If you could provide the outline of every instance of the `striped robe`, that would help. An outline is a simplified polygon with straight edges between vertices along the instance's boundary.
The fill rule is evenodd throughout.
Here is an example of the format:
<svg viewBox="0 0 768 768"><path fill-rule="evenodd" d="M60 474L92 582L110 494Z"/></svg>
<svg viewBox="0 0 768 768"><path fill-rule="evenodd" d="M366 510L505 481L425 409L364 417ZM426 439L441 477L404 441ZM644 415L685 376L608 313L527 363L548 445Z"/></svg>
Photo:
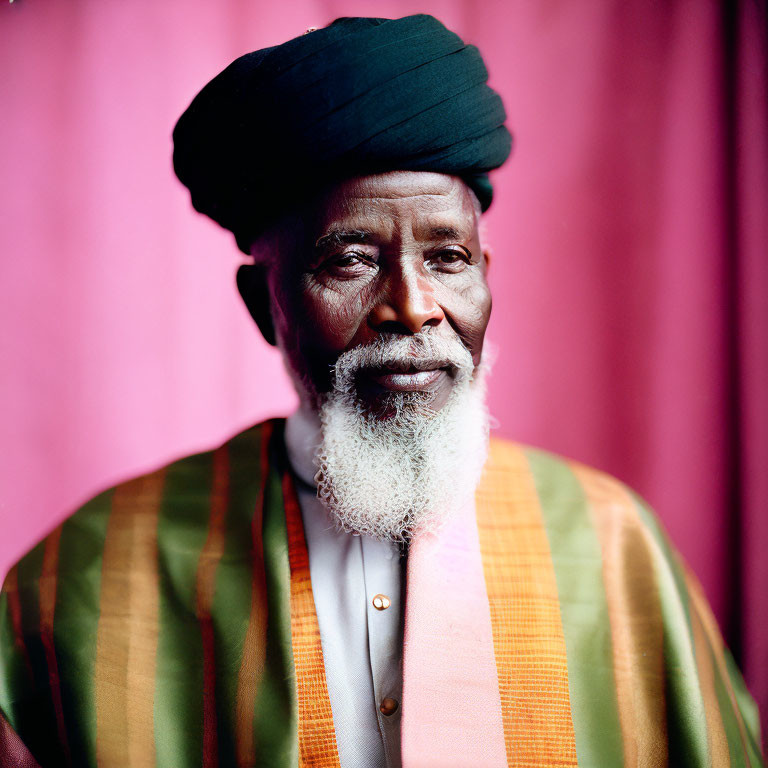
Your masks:
<svg viewBox="0 0 768 768"><path fill-rule="evenodd" d="M0 766L22 766L25 746L40 766L99 766L103 768L190 768L194 766L335 766L338 758L300 513L285 457L281 419L249 429L214 451L189 457L99 495L58 527L8 572L0 600ZM757 711L722 640L699 586L671 548L653 515L631 491L603 473L504 441L494 440L476 499L478 532L489 605L508 766L761 766Z"/></svg>

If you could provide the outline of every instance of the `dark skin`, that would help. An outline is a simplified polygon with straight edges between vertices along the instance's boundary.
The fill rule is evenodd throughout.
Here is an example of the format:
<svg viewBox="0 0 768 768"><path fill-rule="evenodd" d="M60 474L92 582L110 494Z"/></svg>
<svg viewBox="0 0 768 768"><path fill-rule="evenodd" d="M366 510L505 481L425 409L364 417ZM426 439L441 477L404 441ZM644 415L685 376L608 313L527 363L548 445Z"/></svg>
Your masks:
<svg viewBox="0 0 768 768"><path fill-rule="evenodd" d="M409 336L422 332L460 339L478 366L492 304L486 277L489 257L480 244L476 210L471 192L459 178L428 172L398 171L344 181L284 224L280 236L254 244L255 264L240 267L237 287L266 340L273 345L279 336L293 368L321 394L330 388L330 369L342 352L371 341L382 331ZM372 403L387 392L422 391L432 393L431 406L437 410L445 404L455 381L449 368L430 371L370 370L363 375L358 386L360 398Z"/></svg>

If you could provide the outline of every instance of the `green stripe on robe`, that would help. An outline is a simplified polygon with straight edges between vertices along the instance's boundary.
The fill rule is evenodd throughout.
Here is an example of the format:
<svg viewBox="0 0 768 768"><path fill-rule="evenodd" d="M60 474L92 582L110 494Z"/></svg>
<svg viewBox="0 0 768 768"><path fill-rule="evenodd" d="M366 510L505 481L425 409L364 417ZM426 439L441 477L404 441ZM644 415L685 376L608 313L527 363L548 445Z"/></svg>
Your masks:
<svg viewBox="0 0 768 768"><path fill-rule="evenodd" d="M298 709L291 637L290 592L290 572L287 531L283 502L281 478L277 453L281 454L282 430L276 428L270 448L269 470L264 496L263 542L266 571L266 587L268 604L267 643L268 652L263 679L258 691L254 716L255 742L258 768L292 768L298 765Z"/></svg>
<svg viewBox="0 0 768 768"><path fill-rule="evenodd" d="M539 498L556 577L567 657L568 673L577 757L580 766L619 766L623 764L623 748L615 684L611 633L603 581L601 548L590 517L588 504L580 484L566 464L551 455L527 449L527 456Z"/></svg>
<svg viewBox="0 0 768 768"><path fill-rule="evenodd" d="M225 546L215 575L215 590L211 611L215 632L216 674L216 696L219 764L225 766L236 765L236 705L238 690L238 675L243 653L250 611L252 583L252 538L251 523L259 497L262 480L260 463L254 459L260 452L261 430L253 429L240 435L229 444L230 481L229 500L225 525Z"/></svg>
<svg viewBox="0 0 768 768"><path fill-rule="evenodd" d="M9 594L4 590L0 595L0 711L15 729L19 731L19 723L13 719L14 708L13 703L18 692L23 691L29 684L28 674L22 653L16 643L16 636L9 606Z"/></svg>
<svg viewBox="0 0 768 768"><path fill-rule="evenodd" d="M5 588L0 594L0 710L13 728L18 732L22 731L24 724L19 714L18 707L33 684L27 664L25 654L18 646L16 634L9 604L12 597Z"/></svg>
<svg viewBox="0 0 768 768"><path fill-rule="evenodd" d="M62 680L62 705L73 765L94 765L96 761L96 713L94 684L94 671L103 551L113 492L107 491L91 501L64 523L59 546L58 581L54 622L54 633L57 662Z"/></svg>
<svg viewBox="0 0 768 768"><path fill-rule="evenodd" d="M202 765L203 656L200 626L196 613L196 577L201 551L206 540L210 513L210 496L213 471L213 455L210 451L173 464L168 470L160 506L157 539L160 596L159 609L159 631L156 666L154 721L157 768L176 768L188 765Z"/></svg>
<svg viewBox="0 0 768 768"><path fill-rule="evenodd" d="M24 640L34 676L34 692L32 696L22 699L16 709L16 716L19 720L19 733L26 742L30 738L35 746L33 753L42 763L53 765L65 764L64 752L56 737L43 740L36 736L39 731L57 734L57 728L54 704L50 692L50 676L40 629L41 625L39 584L41 575L46 540L42 540L18 565L18 579Z"/></svg>
<svg viewBox="0 0 768 768"><path fill-rule="evenodd" d="M684 765L688 762L694 765L707 766L711 764L707 735L705 712L696 663L688 593L683 573L666 537L655 518L641 501L636 498L637 509L648 530L653 536L663 557L654 558L656 581L660 596L664 630L664 652L666 680L669 756L671 766Z"/></svg>

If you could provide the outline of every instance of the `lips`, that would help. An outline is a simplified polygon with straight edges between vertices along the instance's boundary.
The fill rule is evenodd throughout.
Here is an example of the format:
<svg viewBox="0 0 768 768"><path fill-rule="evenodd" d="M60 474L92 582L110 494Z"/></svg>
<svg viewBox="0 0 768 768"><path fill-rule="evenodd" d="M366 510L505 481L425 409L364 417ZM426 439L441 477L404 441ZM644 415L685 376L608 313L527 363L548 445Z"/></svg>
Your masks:
<svg viewBox="0 0 768 768"><path fill-rule="evenodd" d="M424 370L411 369L403 371L404 370L384 369L366 371L366 377L373 383L386 390L394 392L402 392L423 391L432 389L447 375L447 371L443 368Z"/></svg>

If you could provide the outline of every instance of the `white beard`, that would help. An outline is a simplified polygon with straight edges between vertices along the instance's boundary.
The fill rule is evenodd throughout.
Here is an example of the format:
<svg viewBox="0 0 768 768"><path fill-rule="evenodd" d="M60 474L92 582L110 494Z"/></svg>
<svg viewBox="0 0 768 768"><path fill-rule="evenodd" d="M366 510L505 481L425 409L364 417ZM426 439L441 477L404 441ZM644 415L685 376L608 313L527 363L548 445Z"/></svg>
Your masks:
<svg viewBox="0 0 768 768"><path fill-rule="evenodd" d="M475 372L470 353L457 338L454 343L423 333L410 337L383 333L373 344L352 349L339 357L334 368L334 387L320 402L321 441L316 453L318 496L339 528L350 533L368 535L381 540L405 542L417 532L433 532L472 499L486 459L489 423L482 366ZM366 409L357 397L356 377L361 368L406 366L428 369L451 364L455 374L455 384L444 406L437 412L429 407L431 395L421 392L396 393L387 397L388 414L385 419Z"/></svg>

